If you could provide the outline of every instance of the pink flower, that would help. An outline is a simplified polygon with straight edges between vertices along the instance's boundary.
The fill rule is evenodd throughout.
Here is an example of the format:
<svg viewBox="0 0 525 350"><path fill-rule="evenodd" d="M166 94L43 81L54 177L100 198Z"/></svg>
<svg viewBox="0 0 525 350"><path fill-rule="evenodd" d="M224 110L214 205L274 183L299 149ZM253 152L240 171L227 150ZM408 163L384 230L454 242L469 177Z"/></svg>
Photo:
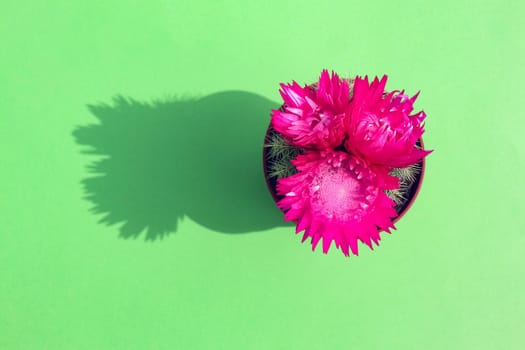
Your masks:
<svg viewBox="0 0 525 350"><path fill-rule="evenodd" d="M279 179L277 187L278 194L284 196L277 204L284 211L286 221L293 221L297 223L296 232L304 231L303 242L310 236L313 251L322 237L323 241L323 252L327 253L332 242L348 257L350 249L354 255L358 255L358 240L373 248L372 241L378 246L380 238L379 230L390 232L390 228L395 228L391 220L397 214L393 207L393 202L383 191L398 188L398 179L389 175L388 168L370 166L364 161L343 151L309 151L292 161L299 172L289 177Z"/></svg>
<svg viewBox="0 0 525 350"><path fill-rule="evenodd" d="M348 111L349 103L349 86L347 81L341 79L332 71L331 78L327 70L323 70L318 81L317 88L307 86L301 87L295 80L291 85L281 84L280 93L285 103L281 109L272 111L272 127L297 146L306 148L333 149L342 145L344 138L344 128L343 121Z"/></svg>
<svg viewBox="0 0 525 350"><path fill-rule="evenodd" d="M422 111L412 114L413 106L418 94L410 97L402 91L393 91L387 94L384 90L388 76L384 75L381 80L376 77L370 85L367 77L355 79L350 117L346 121L346 131L348 138L345 144L347 150L365 159L371 163L394 167L405 167L418 162L431 152L417 148L415 144L424 132L423 124L426 114Z"/></svg>

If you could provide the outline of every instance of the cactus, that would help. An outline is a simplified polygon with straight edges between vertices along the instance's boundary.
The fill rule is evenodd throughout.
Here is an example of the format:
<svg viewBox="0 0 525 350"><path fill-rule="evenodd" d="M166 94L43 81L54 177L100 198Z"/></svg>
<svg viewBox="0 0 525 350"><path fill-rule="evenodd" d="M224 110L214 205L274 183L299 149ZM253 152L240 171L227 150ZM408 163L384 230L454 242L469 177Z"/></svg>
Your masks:
<svg viewBox="0 0 525 350"><path fill-rule="evenodd" d="M271 178L275 179L287 177L297 173L297 170L291 162L297 155L302 153L302 150L288 143L287 139L278 133L272 130L269 133L266 141L264 147L268 149L267 156L267 160L269 164L269 171L268 173Z"/></svg>
<svg viewBox="0 0 525 350"><path fill-rule="evenodd" d="M395 168L391 171L391 175L398 177L400 181L400 188L393 190L387 190L386 193L390 199L392 199L395 203L395 209L399 212L409 199L410 193L417 182L419 175L421 171L421 164L417 163L404 168Z"/></svg>

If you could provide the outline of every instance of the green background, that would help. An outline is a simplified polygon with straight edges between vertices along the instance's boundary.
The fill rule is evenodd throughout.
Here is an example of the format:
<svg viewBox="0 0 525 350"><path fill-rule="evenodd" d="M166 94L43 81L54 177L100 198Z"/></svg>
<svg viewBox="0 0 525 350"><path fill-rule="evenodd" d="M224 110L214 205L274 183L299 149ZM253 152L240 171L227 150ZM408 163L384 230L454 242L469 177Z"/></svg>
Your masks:
<svg viewBox="0 0 525 350"><path fill-rule="evenodd" d="M468 1L344 1L315 4L302 1L74 1L1 1L0 23L0 349L523 349L525 345L525 237L523 109L524 2ZM313 252L282 220L264 185L260 161L261 145L270 110L279 103L278 82L312 83L323 68L333 69L344 76L389 74L388 88L422 92L416 107L427 112L425 144L436 151L429 156L422 190L414 206L373 252L362 246L359 257L345 258L339 251Z"/></svg>

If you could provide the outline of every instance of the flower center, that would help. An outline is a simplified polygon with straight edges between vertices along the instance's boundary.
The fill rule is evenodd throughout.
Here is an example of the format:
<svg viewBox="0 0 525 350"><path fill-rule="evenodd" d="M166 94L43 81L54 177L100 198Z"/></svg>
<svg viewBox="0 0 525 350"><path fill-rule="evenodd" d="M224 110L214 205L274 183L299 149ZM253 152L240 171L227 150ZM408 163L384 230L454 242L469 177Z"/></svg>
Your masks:
<svg viewBox="0 0 525 350"><path fill-rule="evenodd" d="M320 171L317 177L313 180L310 188L310 192L313 198L317 198L312 203L316 210L324 215L328 218L334 218L345 221L352 219L354 215L361 211L362 203L366 203L366 189L353 172L347 169L341 167L337 167L327 164Z"/></svg>

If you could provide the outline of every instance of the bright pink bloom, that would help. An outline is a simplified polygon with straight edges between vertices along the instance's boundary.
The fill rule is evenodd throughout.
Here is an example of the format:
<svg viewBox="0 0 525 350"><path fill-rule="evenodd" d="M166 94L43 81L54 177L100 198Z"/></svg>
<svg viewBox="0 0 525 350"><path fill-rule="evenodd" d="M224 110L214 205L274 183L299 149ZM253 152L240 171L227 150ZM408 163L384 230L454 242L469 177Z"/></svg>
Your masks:
<svg viewBox="0 0 525 350"><path fill-rule="evenodd" d="M399 188L398 179L389 175L388 169L384 167L372 167L359 158L343 151L309 151L292 161L298 170L297 174L278 180L277 188L278 194L284 196L277 204L285 213L285 220L297 222L296 233L304 230L303 241L311 237L312 249L315 249L321 238L323 239L323 252L327 253L332 241L348 257L350 249L354 255L358 254L358 240L373 248L372 241L378 246L380 238L379 230L390 232L390 228L395 228L391 220L397 214L393 207L393 201L385 194L384 190Z"/></svg>
<svg viewBox="0 0 525 350"><path fill-rule="evenodd" d="M291 85L281 84L280 93L285 104L278 110L273 110L271 115L273 128L291 141L294 145L307 148L328 149L333 149L342 145L344 138L344 129L343 120L348 111L349 103L349 86L347 81L340 79L336 73L332 72L331 78L327 70L323 70L316 88L309 86L301 87L295 80Z"/></svg>
<svg viewBox="0 0 525 350"><path fill-rule="evenodd" d="M367 77L363 78L357 77L355 80L351 105L351 115L346 121L346 130L348 138L345 145L348 151L365 159L371 163L394 167L405 167L418 162L431 152L417 148L415 144L424 132L423 124L426 114L422 111L411 115L414 103L417 98L418 94L410 97L402 91L393 91L387 94L384 90L388 76L384 75L381 81L376 77L370 85Z"/></svg>

